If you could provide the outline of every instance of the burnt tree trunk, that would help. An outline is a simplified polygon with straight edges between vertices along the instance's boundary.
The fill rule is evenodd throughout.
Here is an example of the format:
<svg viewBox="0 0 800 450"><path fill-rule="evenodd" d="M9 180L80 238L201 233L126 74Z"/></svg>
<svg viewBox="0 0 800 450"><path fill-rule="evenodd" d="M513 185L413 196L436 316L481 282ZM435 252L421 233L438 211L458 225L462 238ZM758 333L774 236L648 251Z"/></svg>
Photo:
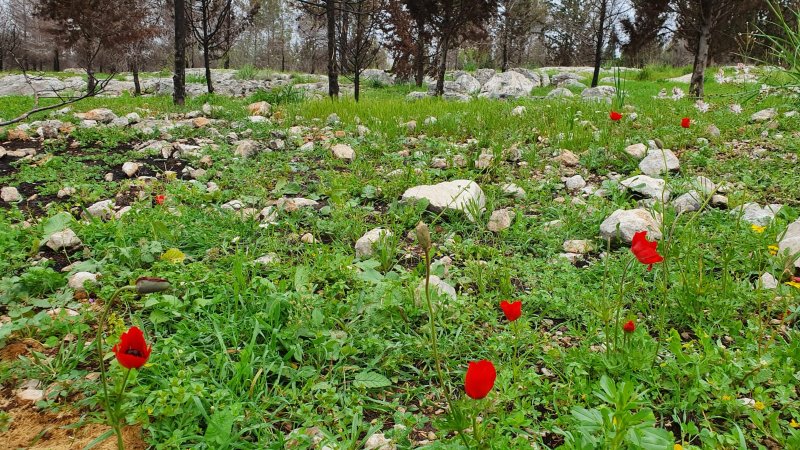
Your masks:
<svg viewBox="0 0 800 450"><path fill-rule="evenodd" d="M186 29L185 6L184 0L174 0L174 31L175 35L174 52L173 101L175 105L184 105L185 101L185 68L186 62L185 51Z"/></svg>
<svg viewBox="0 0 800 450"><path fill-rule="evenodd" d="M593 78L592 77L591 87L596 87L599 82L599 76L602 59L602 53L604 41L605 24L607 13L608 0L602 0L600 6L599 22L596 37L596 41L595 56Z"/></svg>
<svg viewBox="0 0 800 450"><path fill-rule="evenodd" d="M424 81L425 61L425 41L424 37L425 31L425 18L421 16L416 17L417 39L414 57L414 65L415 81L416 85L421 87Z"/></svg>
<svg viewBox="0 0 800 450"><path fill-rule="evenodd" d="M54 48L53 65L53 71L55 72L59 72L60 70L60 56L58 48ZM2 64L0 61L0 70L2 70Z"/></svg>
<svg viewBox="0 0 800 450"><path fill-rule="evenodd" d="M134 96L141 96L141 88L139 74L139 70L138 63L134 62L131 68L133 78L134 88Z"/></svg>
<svg viewBox="0 0 800 450"><path fill-rule="evenodd" d="M335 0L326 0L326 7L327 31L327 66L329 90L329 96L332 98L338 98L339 94L338 71L336 56L336 7Z"/></svg>
<svg viewBox="0 0 800 450"><path fill-rule="evenodd" d="M447 63L447 59L450 36L450 31L445 31L442 36L439 65L437 76L436 91L436 96L442 97L444 91L444 85Z"/></svg>
<svg viewBox="0 0 800 450"><path fill-rule="evenodd" d="M698 98L703 98L704 94L704 75L708 59L709 49L708 42L710 34L712 18L712 9L710 4L710 0L701 1L700 19L696 49L690 86L690 94Z"/></svg>

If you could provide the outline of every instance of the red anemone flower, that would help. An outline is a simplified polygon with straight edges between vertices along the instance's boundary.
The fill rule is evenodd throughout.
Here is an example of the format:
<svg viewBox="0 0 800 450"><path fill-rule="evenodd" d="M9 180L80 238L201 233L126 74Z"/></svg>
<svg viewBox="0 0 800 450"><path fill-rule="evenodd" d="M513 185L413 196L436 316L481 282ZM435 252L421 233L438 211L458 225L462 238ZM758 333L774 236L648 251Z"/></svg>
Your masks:
<svg viewBox="0 0 800 450"><path fill-rule="evenodd" d="M465 377L465 390L467 395L471 398L477 400L485 398L492 389L496 379L496 370L492 362L485 360L474 362L470 362Z"/></svg>
<svg viewBox="0 0 800 450"><path fill-rule="evenodd" d="M647 231L638 231L634 236L632 240L631 249L632 252L641 263L648 265L648 271L651 271L653 264L658 263L663 261L663 257L657 252L657 242L646 240Z"/></svg>
<svg viewBox="0 0 800 450"><path fill-rule="evenodd" d="M165 195L157 195L155 198L155 200L156 204L161 205L163 205L166 199Z"/></svg>
<svg viewBox="0 0 800 450"><path fill-rule="evenodd" d="M684 128L690 128L691 124L691 119L687 117L684 117L681 122L681 126Z"/></svg>
<svg viewBox="0 0 800 450"><path fill-rule="evenodd" d="M609 117L611 120L616 122L617 121L621 120L623 116L619 112L613 111L611 111L609 115Z"/></svg>
<svg viewBox="0 0 800 450"><path fill-rule="evenodd" d="M143 333L138 327L134 326L121 335L119 343L113 347L113 351L116 355L117 359L122 366L129 369L140 369L147 361L151 352L151 347L147 346Z"/></svg>
<svg viewBox="0 0 800 450"><path fill-rule="evenodd" d="M636 326L633 320L630 320L624 324L622 328L624 332L630 334L634 332L636 328Z"/></svg>
<svg viewBox="0 0 800 450"><path fill-rule="evenodd" d="M521 315L521 309L522 305L521 301L509 302L504 300L500 302L500 306L504 313L507 319L512 322L518 319Z"/></svg>

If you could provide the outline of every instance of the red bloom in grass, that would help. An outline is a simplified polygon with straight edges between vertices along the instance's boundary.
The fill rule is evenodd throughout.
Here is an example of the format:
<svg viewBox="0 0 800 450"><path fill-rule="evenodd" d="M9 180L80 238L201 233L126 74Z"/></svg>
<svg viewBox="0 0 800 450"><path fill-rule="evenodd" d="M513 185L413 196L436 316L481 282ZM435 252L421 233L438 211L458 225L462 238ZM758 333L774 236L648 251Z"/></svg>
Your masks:
<svg viewBox="0 0 800 450"><path fill-rule="evenodd" d="M492 389L496 379L496 370L492 362L485 360L474 362L470 362L465 377L465 390L467 395L471 398L477 400L485 398Z"/></svg>
<svg viewBox="0 0 800 450"><path fill-rule="evenodd" d="M687 117L684 117L681 122L681 126L684 128L690 128L691 124L691 119Z"/></svg>
<svg viewBox="0 0 800 450"><path fill-rule="evenodd" d="M657 252L657 242L646 240L647 231L638 231L634 236L632 240L631 251L642 264L648 265L648 271L652 270L652 265L663 261L663 257Z"/></svg>
<svg viewBox="0 0 800 450"><path fill-rule="evenodd" d="M521 301L509 302L504 300L500 302L500 306L504 313L507 319L512 322L518 319L521 315L521 309L522 305Z"/></svg>
<svg viewBox="0 0 800 450"><path fill-rule="evenodd" d="M615 111L611 111L609 115L609 117L611 120L616 122L617 121L621 120L623 116L619 113Z"/></svg>
<svg viewBox="0 0 800 450"><path fill-rule="evenodd" d="M622 328L624 332L630 334L634 332L636 328L636 325L633 320L630 320L624 324Z"/></svg>
<svg viewBox="0 0 800 450"><path fill-rule="evenodd" d="M151 352L151 347L148 347L142 331L138 327L134 326L121 335L119 343L113 347L113 351L116 355L117 359L122 366L129 369L140 369L147 361Z"/></svg>
<svg viewBox="0 0 800 450"><path fill-rule="evenodd" d="M166 199L166 196L164 195L157 195L155 198L155 200L156 204L161 205L163 205Z"/></svg>

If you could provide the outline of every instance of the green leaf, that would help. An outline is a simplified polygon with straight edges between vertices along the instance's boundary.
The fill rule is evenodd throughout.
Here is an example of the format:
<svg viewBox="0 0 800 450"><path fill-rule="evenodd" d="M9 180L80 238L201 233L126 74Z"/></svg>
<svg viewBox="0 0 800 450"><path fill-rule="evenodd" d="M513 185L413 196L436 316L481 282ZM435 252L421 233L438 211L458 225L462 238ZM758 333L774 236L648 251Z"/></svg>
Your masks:
<svg viewBox="0 0 800 450"><path fill-rule="evenodd" d="M227 448L232 438L232 431L235 419L233 414L229 408L220 408L212 414L209 420L204 437L207 444L212 448Z"/></svg>
<svg viewBox="0 0 800 450"><path fill-rule="evenodd" d="M391 381L381 374L374 372L368 371L359 373L355 376L354 385L358 387L362 387L367 389L374 388L381 388L391 386Z"/></svg>
<svg viewBox="0 0 800 450"><path fill-rule="evenodd" d="M186 257L185 254L176 248L171 248L164 252L161 256L160 260L174 264L178 264L183 263Z"/></svg>
<svg viewBox="0 0 800 450"><path fill-rule="evenodd" d="M60 212L47 220L43 227L44 235L41 240L42 242L47 241L52 234L63 230L69 226L74 220L73 216L67 212Z"/></svg>

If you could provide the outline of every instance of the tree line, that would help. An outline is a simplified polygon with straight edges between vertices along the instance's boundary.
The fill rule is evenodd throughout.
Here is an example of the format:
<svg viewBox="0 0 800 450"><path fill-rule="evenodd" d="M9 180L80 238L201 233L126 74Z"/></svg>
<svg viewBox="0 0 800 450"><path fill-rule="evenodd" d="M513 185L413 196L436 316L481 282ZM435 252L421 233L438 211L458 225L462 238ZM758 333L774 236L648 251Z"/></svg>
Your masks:
<svg viewBox="0 0 800 450"><path fill-rule="evenodd" d="M246 67L328 74L328 94L338 97L340 75L353 80L358 98L363 70L373 67L386 68L399 79L422 85L428 78L438 95L443 92L445 71L455 68L466 69L488 67L506 70L514 67L552 65L595 65L592 85L597 85L601 64L616 64L639 67L652 63L693 65L691 93L702 98L705 66L754 58L767 61L770 53L760 36L761 32L782 33L773 24L773 15L766 0L167 0L0 0L0 69L59 70L67 64L86 70L89 90L94 89L96 72L131 71L138 92L138 71L172 69L177 102L181 102L186 67L204 67L207 91L214 92L211 67ZM800 0L772 0L788 16L800 6Z"/></svg>

